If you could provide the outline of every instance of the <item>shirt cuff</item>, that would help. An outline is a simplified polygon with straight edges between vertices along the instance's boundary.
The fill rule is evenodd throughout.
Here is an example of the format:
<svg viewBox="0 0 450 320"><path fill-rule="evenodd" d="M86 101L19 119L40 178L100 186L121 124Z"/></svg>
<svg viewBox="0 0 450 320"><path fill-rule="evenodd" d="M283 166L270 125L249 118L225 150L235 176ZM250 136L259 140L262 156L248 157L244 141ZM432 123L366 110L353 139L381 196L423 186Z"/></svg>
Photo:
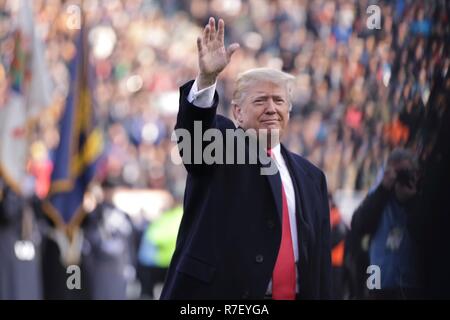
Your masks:
<svg viewBox="0 0 450 320"><path fill-rule="evenodd" d="M212 85L208 87L201 90L198 90L197 81L197 79L195 79L187 98L189 102L193 104L197 107L204 108L208 108L212 107L214 101L214 97L216 86L216 82Z"/></svg>

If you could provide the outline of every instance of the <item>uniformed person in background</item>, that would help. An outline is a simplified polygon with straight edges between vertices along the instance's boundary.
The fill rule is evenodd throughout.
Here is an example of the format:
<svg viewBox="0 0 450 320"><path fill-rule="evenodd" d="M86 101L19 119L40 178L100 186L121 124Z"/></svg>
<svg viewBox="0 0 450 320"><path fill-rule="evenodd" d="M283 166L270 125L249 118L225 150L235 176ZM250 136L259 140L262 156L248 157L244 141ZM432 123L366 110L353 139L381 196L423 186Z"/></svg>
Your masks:
<svg viewBox="0 0 450 320"><path fill-rule="evenodd" d="M24 299L42 299L43 295L42 288L40 245L40 234L35 221L34 213L29 204L29 199L15 192L11 187L6 184L4 179L0 176L0 300L11 299L11 300Z"/></svg>
<svg viewBox="0 0 450 320"><path fill-rule="evenodd" d="M116 185L111 179L106 179L102 184L102 188L101 193L97 191L95 196L98 202L95 207L85 219L83 226L83 230L85 241L83 248L83 259L91 294L91 299L127 299L132 297L129 291L135 281L136 273L136 259L135 232L133 224L131 220L127 214L115 206L113 202L113 196L116 189Z"/></svg>

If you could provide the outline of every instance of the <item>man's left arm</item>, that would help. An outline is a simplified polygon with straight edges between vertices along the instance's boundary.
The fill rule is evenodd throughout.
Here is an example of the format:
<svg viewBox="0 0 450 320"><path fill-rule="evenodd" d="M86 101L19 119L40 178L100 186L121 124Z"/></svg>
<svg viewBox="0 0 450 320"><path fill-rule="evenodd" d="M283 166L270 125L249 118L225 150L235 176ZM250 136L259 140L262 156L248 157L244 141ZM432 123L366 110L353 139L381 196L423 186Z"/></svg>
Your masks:
<svg viewBox="0 0 450 320"><path fill-rule="evenodd" d="M331 234L330 216L328 200L328 192L326 180L325 176L322 172L321 177L321 201L322 205L321 224L321 232L320 236L321 242L320 273L320 278L319 299L332 299L331 292L331 247L330 232Z"/></svg>

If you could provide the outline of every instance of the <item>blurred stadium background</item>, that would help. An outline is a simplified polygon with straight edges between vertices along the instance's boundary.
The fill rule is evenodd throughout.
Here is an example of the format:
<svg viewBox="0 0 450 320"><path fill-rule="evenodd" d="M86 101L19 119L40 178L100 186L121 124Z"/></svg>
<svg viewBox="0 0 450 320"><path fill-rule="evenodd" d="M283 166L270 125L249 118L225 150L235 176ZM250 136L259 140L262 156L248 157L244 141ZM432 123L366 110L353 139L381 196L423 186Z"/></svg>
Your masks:
<svg viewBox="0 0 450 320"><path fill-rule="evenodd" d="M448 1L288 0L200 0L186 1L164 0L94 0L74 1L50 0L0 0L0 150L2 190L0 241L0 299L78 298L115 299L156 298L172 251L181 214L186 171L170 159L174 144L170 139L176 118L179 86L197 75L196 39L210 16L221 17L226 21L226 43L239 42L241 47L218 82L221 113L228 115L233 82L238 73L253 67L268 66L285 70L296 76L296 89L290 126L285 142L291 150L304 156L325 171L332 202L348 229L353 211L371 187L379 181L386 158L394 147L407 147L418 155L425 170L423 177L429 193L435 190L448 190L448 186L436 182L448 157L449 91L449 5ZM66 265L81 264L82 290L67 290ZM380 29L368 29L367 22L371 14L365 10L372 4L380 6ZM352 287L347 279L338 298L365 298ZM100 206L109 198L112 205ZM74 141L75 149L67 148Z"/></svg>

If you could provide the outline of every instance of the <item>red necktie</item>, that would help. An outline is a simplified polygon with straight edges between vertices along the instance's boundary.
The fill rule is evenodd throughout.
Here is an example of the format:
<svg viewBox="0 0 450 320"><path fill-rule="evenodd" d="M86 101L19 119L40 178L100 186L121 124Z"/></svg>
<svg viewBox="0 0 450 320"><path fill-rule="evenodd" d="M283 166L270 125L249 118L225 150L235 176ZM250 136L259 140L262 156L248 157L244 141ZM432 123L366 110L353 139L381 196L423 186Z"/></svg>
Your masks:
<svg viewBox="0 0 450 320"><path fill-rule="evenodd" d="M296 292L296 282L295 261L291 233L287 200L284 188L281 181L282 207L282 236L277 259L273 272L272 285L272 298L275 300L295 300ZM269 155L273 157L271 150L268 150Z"/></svg>

